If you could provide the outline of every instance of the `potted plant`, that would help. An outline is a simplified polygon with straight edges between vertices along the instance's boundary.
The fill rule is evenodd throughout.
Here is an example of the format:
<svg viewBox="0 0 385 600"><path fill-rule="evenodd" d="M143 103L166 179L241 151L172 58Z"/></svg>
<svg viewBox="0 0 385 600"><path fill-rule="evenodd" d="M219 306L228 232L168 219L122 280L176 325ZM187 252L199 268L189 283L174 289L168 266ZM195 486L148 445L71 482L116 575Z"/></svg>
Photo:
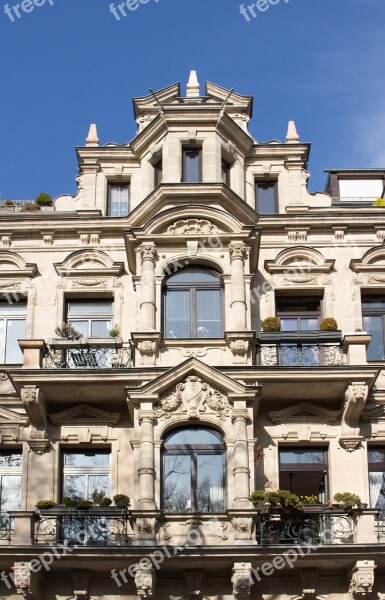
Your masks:
<svg viewBox="0 0 385 600"><path fill-rule="evenodd" d="M35 204L41 207L49 207L53 205L53 201L51 196L48 194L44 193L40 193L35 199Z"/></svg>
<svg viewBox="0 0 385 600"><path fill-rule="evenodd" d="M304 506L314 505L318 503L319 503L319 501L318 496L314 495L303 495L299 497L300 501L302 502Z"/></svg>
<svg viewBox="0 0 385 600"><path fill-rule="evenodd" d="M123 494L118 494L114 496L113 495L113 500L116 507L124 509L127 509L130 504L130 498L127 496Z"/></svg>
<svg viewBox="0 0 385 600"><path fill-rule="evenodd" d="M283 510L301 510L303 507L303 503L297 495L287 490L279 490L271 491L255 490L251 495L251 500L255 505L264 502L268 512L275 512Z"/></svg>
<svg viewBox="0 0 385 600"><path fill-rule="evenodd" d="M56 328L55 331L57 338L51 338L49 341L49 345L54 349L70 349L79 348L86 343L82 333L77 330L69 323L62 323L61 326Z"/></svg>
<svg viewBox="0 0 385 600"><path fill-rule="evenodd" d="M323 331L338 331L338 326L337 322L334 318L330 317L325 317L320 324L320 330Z"/></svg>
<svg viewBox="0 0 385 600"><path fill-rule="evenodd" d="M371 205L374 206L385 206L385 199L383 198L379 198Z"/></svg>
<svg viewBox="0 0 385 600"><path fill-rule="evenodd" d="M83 499L77 503L76 508L79 510L90 510L93 506L93 502L89 500Z"/></svg>
<svg viewBox="0 0 385 600"><path fill-rule="evenodd" d="M279 332L281 329L281 323L279 318L275 317L269 317L265 319L264 319L262 323L262 331L265 332Z"/></svg>
<svg viewBox="0 0 385 600"><path fill-rule="evenodd" d="M336 503L342 508L346 509L350 509L359 505L361 501L360 497L356 494L348 492L341 493L336 493L333 498Z"/></svg>
<svg viewBox="0 0 385 600"><path fill-rule="evenodd" d="M51 500L41 500L36 503L35 506L38 510L49 510L57 507L57 503L55 501Z"/></svg>
<svg viewBox="0 0 385 600"><path fill-rule="evenodd" d="M119 326L115 324L111 329L109 332L109 335L112 337L119 337L121 332Z"/></svg>

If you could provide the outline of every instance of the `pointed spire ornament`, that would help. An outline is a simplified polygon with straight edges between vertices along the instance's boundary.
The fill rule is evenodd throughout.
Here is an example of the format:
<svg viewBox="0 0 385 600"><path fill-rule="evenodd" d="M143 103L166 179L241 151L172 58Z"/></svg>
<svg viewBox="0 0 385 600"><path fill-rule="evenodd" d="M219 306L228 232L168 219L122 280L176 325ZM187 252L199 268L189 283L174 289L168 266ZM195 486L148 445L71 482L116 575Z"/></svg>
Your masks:
<svg viewBox="0 0 385 600"><path fill-rule="evenodd" d="M289 121L288 125L288 129L286 138L286 142L289 143L299 143L300 138L297 132L295 122L293 121Z"/></svg>
<svg viewBox="0 0 385 600"><path fill-rule="evenodd" d="M200 95L200 90L199 83L197 78L197 74L195 70L191 70L188 83L187 82L186 97L190 98L199 97Z"/></svg>
<svg viewBox="0 0 385 600"><path fill-rule="evenodd" d="M86 146L99 146L99 140L98 138L96 124L91 124L90 126L88 135L86 139Z"/></svg>

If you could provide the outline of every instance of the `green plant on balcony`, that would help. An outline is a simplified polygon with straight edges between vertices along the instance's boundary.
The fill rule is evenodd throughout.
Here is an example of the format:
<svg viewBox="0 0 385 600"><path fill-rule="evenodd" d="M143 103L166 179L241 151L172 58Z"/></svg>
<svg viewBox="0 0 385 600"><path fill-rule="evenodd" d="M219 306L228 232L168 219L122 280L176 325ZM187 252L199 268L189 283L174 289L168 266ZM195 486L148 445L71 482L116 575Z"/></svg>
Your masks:
<svg viewBox="0 0 385 600"><path fill-rule="evenodd" d="M121 508L127 508L130 504L130 498L127 496L123 494L118 494L114 496L113 495L113 500L116 507Z"/></svg>
<svg viewBox="0 0 385 600"><path fill-rule="evenodd" d="M297 495L287 490L279 490L271 491L255 490L251 495L251 500L255 505L264 501L267 512L273 512L287 509L296 510L301 510L303 507L303 503Z"/></svg>
<svg viewBox="0 0 385 600"><path fill-rule="evenodd" d="M53 202L52 197L48 194L44 193L40 193L35 199L35 204L39 206L52 206Z"/></svg>
<svg viewBox="0 0 385 600"><path fill-rule="evenodd" d="M323 331L337 331L338 329L338 325L337 321L333 318L331 317L327 317L322 320L322 321L320 325L320 330Z"/></svg>
<svg viewBox="0 0 385 600"><path fill-rule="evenodd" d="M33 202L28 202L22 205L21 212L33 212L40 211L40 206L36 204Z"/></svg>
<svg viewBox="0 0 385 600"><path fill-rule="evenodd" d="M95 504L91 501L83 499L78 502L76 506L78 510L88 510Z"/></svg>
<svg viewBox="0 0 385 600"><path fill-rule="evenodd" d="M383 198L379 198L371 205L376 206L385 206L385 199Z"/></svg>
<svg viewBox="0 0 385 600"><path fill-rule="evenodd" d="M42 501L38 501L35 505L37 509L42 510L51 509L57 507L57 503L55 501L51 500L40 500Z"/></svg>
<svg viewBox="0 0 385 600"><path fill-rule="evenodd" d="M77 500L74 498L72 498L67 496L63 498L62 504L64 507L71 508L73 507L74 509L77 505Z"/></svg>
<svg viewBox="0 0 385 600"><path fill-rule="evenodd" d="M105 496L105 491L96 489L92 494L92 500L94 505L102 507L107 507L111 505L113 501L109 498Z"/></svg>
<svg viewBox="0 0 385 600"><path fill-rule="evenodd" d="M113 326L109 332L109 335L112 337L117 337L121 334L119 326L115 324L114 327Z"/></svg>
<svg viewBox="0 0 385 600"><path fill-rule="evenodd" d="M313 505L319 502L319 500L318 496L314 495L302 495L298 497L303 504L304 505Z"/></svg>
<svg viewBox="0 0 385 600"><path fill-rule="evenodd" d="M60 327L55 328L55 334L61 338L71 340L78 340L82 337L82 333L77 330L69 323L63 323Z"/></svg>
<svg viewBox="0 0 385 600"><path fill-rule="evenodd" d="M361 498L356 494L348 492L341 493L336 493L333 498L336 503L339 504L341 508L351 508L357 506L361 503Z"/></svg>
<svg viewBox="0 0 385 600"><path fill-rule="evenodd" d="M4 205L7 207L12 207L14 206L14 202L12 200L8 199L6 201L5 199Z"/></svg>
<svg viewBox="0 0 385 600"><path fill-rule="evenodd" d="M279 318L275 317L269 317L265 319L264 319L262 323L262 331L267 332L279 332L281 329L281 323Z"/></svg>

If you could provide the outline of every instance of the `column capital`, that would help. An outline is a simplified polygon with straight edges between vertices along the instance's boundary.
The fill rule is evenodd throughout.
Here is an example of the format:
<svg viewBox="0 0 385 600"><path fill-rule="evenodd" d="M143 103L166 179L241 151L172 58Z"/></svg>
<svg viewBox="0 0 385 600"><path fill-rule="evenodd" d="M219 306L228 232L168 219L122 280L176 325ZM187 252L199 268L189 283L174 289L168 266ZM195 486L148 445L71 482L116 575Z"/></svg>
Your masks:
<svg viewBox="0 0 385 600"><path fill-rule="evenodd" d="M234 424L237 421L242 421L246 422L248 418L248 411L245 409L240 408L238 409L234 408L232 412L232 420Z"/></svg>
<svg viewBox="0 0 385 600"><path fill-rule="evenodd" d="M231 242L229 245L230 260L232 261L237 258L244 260L246 255L246 245L242 242Z"/></svg>
<svg viewBox="0 0 385 600"><path fill-rule="evenodd" d="M143 243L139 246L139 250L142 262L146 260L150 260L154 262L155 262L156 252L156 247L154 243L153 242L149 242L147 243Z"/></svg>
<svg viewBox="0 0 385 600"><path fill-rule="evenodd" d="M151 423L153 426L156 420L156 416L154 412L152 411L139 411L138 417L139 423L140 424L144 423L145 422Z"/></svg>

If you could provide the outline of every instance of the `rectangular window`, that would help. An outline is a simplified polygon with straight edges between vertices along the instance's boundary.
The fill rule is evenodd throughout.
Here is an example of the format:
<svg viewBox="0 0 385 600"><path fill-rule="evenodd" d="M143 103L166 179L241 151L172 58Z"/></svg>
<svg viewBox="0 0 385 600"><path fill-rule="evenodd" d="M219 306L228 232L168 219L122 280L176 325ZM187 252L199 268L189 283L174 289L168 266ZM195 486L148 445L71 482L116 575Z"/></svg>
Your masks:
<svg viewBox="0 0 385 600"><path fill-rule="evenodd" d="M163 168L162 163L162 159L159 159L156 164L153 165L154 169L154 187L156 187L161 184L162 180Z"/></svg>
<svg viewBox="0 0 385 600"><path fill-rule="evenodd" d="M12 304L4 303L0 303L0 364L23 364L23 354L18 343L18 339L24 339L26 335L26 322L27 304L24 302L16 302Z"/></svg>
<svg viewBox="0 0 385 600"><path fill-rule="evenodd" d="M108 208L107 212L108 216L117 217L123 217L129 214L130 187L128 183L112 183L108 185Z"/></svg>
<svg viewBox="0 0 385 600"><path fill-rule="evenodd" d="M165 328L167 338L190 338L191 334L191 321L190 292L182 290L167 291L165 295L166 310L165 313L166 317Z"/></svg>
<svg viewBox="0 0 385 600"><path fill-rule="evenodd" d="M371 334L372 338L367 351L367 360L384 360L385 356L384 347L385 317L385 300L381 296L374 297L362 297L363 329Z"/></svg>
<svg viewBox="0 0 385 600"><path fill-rule="evenodd" d="M67 321L72 324L74 328L86 337L108 337L112 327L113 317L113 301L108 299L102 300L74 300L67 301Z"/></svg>
<svg viewBox="0 0 385 600"><path fill-rule="evenodd" d="M202 181L202 167L201 163L202 153L202 149L197 147L183 147L182 152L182 181L188 183L198 183Z"/></svg>
<svg viewBox="0 0 385 600"><path fill-rule="evenodd" d="M218 338L222 336L221 297L221 290L196 290L195 300L196 304L196 338Z"/></svg>
<svg viewBox="0 0 385 600"><path fill-rule="evenodd" d="M328 472L327 457L327 450L324 448L295 447L297 448L281 448L279 451L279 488L291 491L299 496L317 496L319 503L325 503L328 498L328 483L327 476Z"/></svg>
<svg viewBox="0 0 385 600"><path fill-rule="evenodd" d="M318 298L310 298L306 299L296 298L277 298L276 305L276 313L281 321L281 331L314 331L319 329L319 320L321 311L320 306L321 300Z"/></svg>
<svg viewBox="0 0 385 600"><path fill-rule="evenodd" d="M0 450L0 513L4 513L11 510L19 510L21 503L21 489L22 467L22 455L20 451L8 451Z"/></svg>
<svg viewBox="0 0 385 600"><path fill-rule="evenodd" d="M231 165L226 160L222 158L221 165L221 172L223 183L224 183L229 186L230 186L230 173Z"/></svg>
<svg viewBox="0 0 385 600"><path fill-rule="evenodd" d="M256 203L256 211L260 214L273 214L277 213L277 186L276 182L267 181L257 181L255 185Z"/></svg>
<svg viewBox="0 0 385 600"><path fill-rule="evenodd" d="M90 500L97 504L102 498L110 496L110 479L111 475L110 456L110 451L89 451L67 450L63 454L63 497L69 497L76 500Z"/></svg>
<svg viewBox="0 0 385 600"><path fill-rule="evenodd" d="M379 509L383 514L385 511L385 448L377 447L370 447L368 450L369 483L370 497L370 507Z"/></svg>

